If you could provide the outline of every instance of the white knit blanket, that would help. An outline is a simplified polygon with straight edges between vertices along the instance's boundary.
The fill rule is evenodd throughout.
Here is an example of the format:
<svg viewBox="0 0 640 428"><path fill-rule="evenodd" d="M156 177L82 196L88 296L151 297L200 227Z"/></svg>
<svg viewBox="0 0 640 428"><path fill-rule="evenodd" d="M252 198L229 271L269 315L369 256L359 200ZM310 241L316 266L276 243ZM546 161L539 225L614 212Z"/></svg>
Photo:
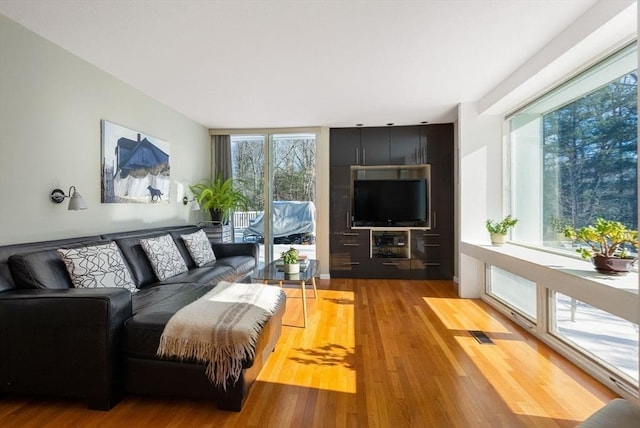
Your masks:
<svg viewBox="0 0 640 428"><path fill-rule="evenodd" d="M212 290L197 300L184 307L174 314L165 327L160 340L157 355L164 357L176 357L180 359L193 359L207 365L206 373L214 384L225 388L228 380L237 381L242 370L242 360L255 357L255 345L262 326L275 312L280 302L285 298L281 288L259 284L230 283L222 281Z"/></svg>

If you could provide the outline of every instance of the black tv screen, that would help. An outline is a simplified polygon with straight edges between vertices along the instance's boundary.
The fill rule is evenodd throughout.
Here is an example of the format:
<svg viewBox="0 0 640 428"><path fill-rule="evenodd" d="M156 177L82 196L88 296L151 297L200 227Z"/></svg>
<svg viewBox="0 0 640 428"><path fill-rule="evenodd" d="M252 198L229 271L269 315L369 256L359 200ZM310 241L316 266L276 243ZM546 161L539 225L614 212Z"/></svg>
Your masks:
<svg viewBox="0 0 640 428"><path fill-rule="evenodd" d="M371 226L422 227L427 226L428 200L426 179L405 179L401 180L354 180L353 221L354 226Z"/></svg>

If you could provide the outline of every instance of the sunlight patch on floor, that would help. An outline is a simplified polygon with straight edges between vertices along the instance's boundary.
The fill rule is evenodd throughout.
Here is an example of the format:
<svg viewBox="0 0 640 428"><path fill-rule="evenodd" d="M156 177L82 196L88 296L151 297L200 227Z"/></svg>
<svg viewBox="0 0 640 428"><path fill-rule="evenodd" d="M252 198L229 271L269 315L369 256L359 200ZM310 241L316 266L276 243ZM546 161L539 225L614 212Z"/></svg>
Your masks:
<svg viewBox="0 0 640 428"><path fill-rule="evenodd" d="M317 297L313 298L313 290L307 292L308 328L302 328L302 307L301 294L299 289L285 287L287 298L286 312L283 318L283 325L280 343L297 343L297 346L278 346L259 377L260 381L347 393L356 393L354 318L354 293L347 291L324 290L319 288ZM278 350L285 349L286 353Z"/></svg>
<svg viewBox="0 0 640 428"><path fill-rule="evenodd" d="M510 330L508 326L484 310L477 301L471 299L423 297L424 301L455 338L457 344L479 370L511 410L516 414L563 419L568 419L572 416L580 415L585 418L595 409L604 403L585 389L560 367L525 341L517 332ZM467 332L472 330L484 331L492 340L494 344L481 344ZM563 397L567 390L574 391L569 409L565 400L563 405L558 404L557 397ZM458 354L452 346L448 351L452 355ZM446 342L442 340L441 346L447 347Z"/></svg>
<svg viewBox="0 0 640 428"><path fill-rule="evenodd" d="M457 336L456 340L513 412L517 414L564 419L580 414L584 419L591 413L590 409L599 407L603 402L586 390L568 374L549 360L541 356L524 341L509 339L493 339L495 345L480 344L472 337ZM561 407L554 397L563 397L567 390L572 390L572 409L566 409L566 400Z"/></svg>
<svg viewBox="0 0 640 428"><path fill-rule="evenodd" d="M472 299L444 298L435 298L425 297L424 300L427 304L440 319L447 329L452 330L479 330L487 332L504 333L509 332L505 326L494 318L484 310Z"/></svg>

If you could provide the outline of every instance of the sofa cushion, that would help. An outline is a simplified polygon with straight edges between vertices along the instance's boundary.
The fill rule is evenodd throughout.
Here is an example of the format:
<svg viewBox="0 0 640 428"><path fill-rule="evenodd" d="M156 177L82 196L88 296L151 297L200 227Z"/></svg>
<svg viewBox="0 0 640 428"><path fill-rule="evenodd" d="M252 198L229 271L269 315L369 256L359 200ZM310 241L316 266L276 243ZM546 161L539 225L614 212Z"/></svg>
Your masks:
<svg viewBox="0 0 640 428"><path fill-rule="evenodd" d="M73 245L82 242L96 242L100 240L100 236L91 236L87 237L71 238L58 240L17 244L0 246L0 292L8 290L16 287L9 266L8 259L12 254L27 253L49 249L56 249L64 246Z"/></svg>
<svg viewBox="0 0 640 428"><path fill-rule="evenodd" d="M134 316L125 322L125 330L123 344L123 350L127 355L145 358L157 358L156 353L161 335L164 327L173 314L183 307L197 299L211 290L214 286L178 283L179 284L168 284L158 287L152 287L141 290L136 294L132 296L132 302Z"/></svg>
<svg viewBox="0 0 640 428"><path fill-rule="evenodd" d="M150 262L154 272L159 280L163 281L174 276L187 271L188 269L175 243L170 235L166 234L155 238L140 239L140 243Z"/></svg>
<svg viewBox="0 0 640 428"><path fill-rule="evenodd" d="M620 398L611 401L584 421L583 423L579 424L577 428L635 428L640 426L640 406L636 403Z"/></svg>
<svg viewBox="0 0 640 428"><path fill-rule="evenodd" d="M200 268L194 268L186 272L179 274L164 281L159 282L155 284L151 284L151 286L179 283L192 283L200 285L216 285L219 281L223 280L232 282L236 280L237 276L236 271L230 266L218 263L215 261Z"/></svg>
<svg viewBox="0 0 640 428"><path fill-rule="evenodd" d="M235 276L239 278L247 275L253 272L254 268L256 267L256 263L255 258L251 256L246 256L241 255L237 256L232 256L216 259L216 266L227 266L233 269Z"/></svg>
<svg viewBox="0 0 640 428"><path fill-rule="evenodd" d="M212 249L211 244L205 232L201 229L196 232L190 234L182 235L181 236L191 257L195 261L196 266L201 267L215 260L215 255Z"/></svg>
<svg viewBox="0 0 640 428"><path fill-rule="evenodd" d="M27 289L62 289L73 288L73 284L65 265L57 250L60 247L47 248L26 253L12 254L8 259L8 263L16 288ZM68 248L75 248L87 245L94 245L105 244L102 241L94 242L89 241L81 244L69 243Z"/></svg>
<svg viewBox="0 0 640 428"><path fill-rule="evenodd" d="M121 251L131 271L134 281L139 288L158 281L150 262L140 243L141 239L165 235L170 232L188 268L194 268L195 264L189 255L183 241L179 236L180 234L193 233L199 229L196 227L192 226L170 230L166 228L135 231L110 234L103 236L107 239L111 239L115 240Z"/></svg>
<svg viewBox="0 0 640 428"><path fill-rule="evenodd" d="M119 287L127 289L132 292L136 292L137 290L133 282L129 271L115 242L111 242L105 244L67 249L58 249L57 252L61 256L73 283L76 288L92 288Z"/></svg>

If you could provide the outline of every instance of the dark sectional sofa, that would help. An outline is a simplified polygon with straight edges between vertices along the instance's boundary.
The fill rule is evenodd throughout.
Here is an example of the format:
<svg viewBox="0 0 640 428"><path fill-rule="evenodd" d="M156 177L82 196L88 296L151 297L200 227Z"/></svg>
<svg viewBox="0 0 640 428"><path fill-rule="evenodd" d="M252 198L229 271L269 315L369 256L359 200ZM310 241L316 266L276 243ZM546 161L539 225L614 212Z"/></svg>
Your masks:
<svg viewBox="0 0 640 428"><path fill-rule="evenodd" d="M205 373L205 366L194 362L157 358L156 352L163 328L174 313L206 293L222 280L234 282L248 281L258 259L258 245L249 243L229 244L212 244L216 261L199 268L195 265L180 236L197 231L198 227L170 227L0 247L0 394L20 394L78 398L86 401L90 408L107 410L118 402L123 393L214 399L220 409L239 411L249 389L275 346L280 334L285 303L283 297L277 311L263 327L259 337L254 358L245 358L242 374L236 382L227 382L226 387L215 387ZM56 249L105 243L115 240L139 292L133 294L123 288L75 288ZM140 244L140 239L171 234L187 265L189 271L162 281L158 280Z"/></svg>

